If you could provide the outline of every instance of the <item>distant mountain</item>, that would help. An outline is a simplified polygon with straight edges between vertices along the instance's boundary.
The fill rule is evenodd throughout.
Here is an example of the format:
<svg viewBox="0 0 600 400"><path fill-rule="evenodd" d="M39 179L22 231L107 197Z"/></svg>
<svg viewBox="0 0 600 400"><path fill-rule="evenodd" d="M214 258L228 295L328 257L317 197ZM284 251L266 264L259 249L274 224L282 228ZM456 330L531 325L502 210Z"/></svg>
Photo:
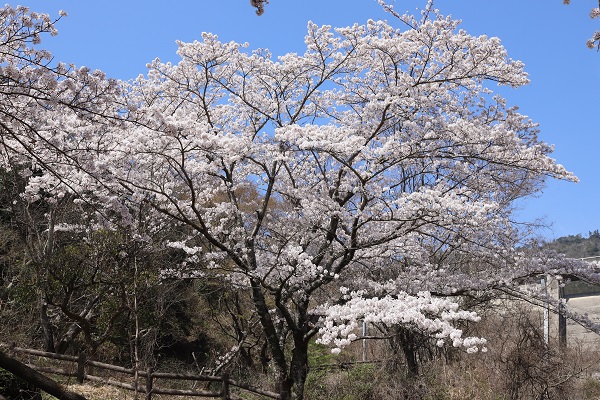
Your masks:
<svg viewBox="0 0 600 400"><path fill-rule="evenodd" d="M545 245L544 248L552 249L569 257L576 258L582 258L594 256L600 256L600 234L598 230L589 233L587 238L579 234L577 235L571 235L559 238Z"/></svg>

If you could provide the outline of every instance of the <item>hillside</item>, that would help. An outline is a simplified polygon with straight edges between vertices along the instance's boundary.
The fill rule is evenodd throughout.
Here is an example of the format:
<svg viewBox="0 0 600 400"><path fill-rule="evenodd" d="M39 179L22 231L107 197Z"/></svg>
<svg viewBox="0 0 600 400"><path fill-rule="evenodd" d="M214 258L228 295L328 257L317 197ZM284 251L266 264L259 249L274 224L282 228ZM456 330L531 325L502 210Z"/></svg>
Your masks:
<svg viewBox="0 0 600 400"><path fill-rule="evenodd" d="M580 234L567 236L559 238L547 244L545 247L556 251L572 258L582 258L594 256L600 256L600 232L597 230L588 233L588 237L584 237Z"/></svg>

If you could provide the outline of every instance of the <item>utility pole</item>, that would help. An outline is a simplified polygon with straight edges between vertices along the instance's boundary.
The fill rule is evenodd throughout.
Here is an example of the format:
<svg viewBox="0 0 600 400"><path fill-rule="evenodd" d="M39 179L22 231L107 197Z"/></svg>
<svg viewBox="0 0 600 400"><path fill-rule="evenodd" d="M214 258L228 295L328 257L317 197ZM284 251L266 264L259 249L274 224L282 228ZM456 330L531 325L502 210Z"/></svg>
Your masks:
<svg viewBox="0 0 600 400"><path fill-rule="evenodd" d="M362 360L363 362L367 361L367 346L366 341L367 329L367 325L365 320L363 320L363 331L362 350Z"/></svg>
<svg viewBox="0 0 600 400"><path fill-rule="evenodd" d="M547 301L546 301L544 305L543 318L543 324L544 342L547 347L549 344L549 305ZM541 285L545 296L547 300L548 295L548 277L547 275L541 278Z"/></svg>
<svg viewBox="0 0 600 400"><path fill-rule="evenodd" d="M559 294L558 298L559 302L558 328L559 338L559 346L563 348L567 346L567 324L566 317L564 314L566 310L566 304L565 306L566 300L564 294L564 287L559 281Z"/></svg>

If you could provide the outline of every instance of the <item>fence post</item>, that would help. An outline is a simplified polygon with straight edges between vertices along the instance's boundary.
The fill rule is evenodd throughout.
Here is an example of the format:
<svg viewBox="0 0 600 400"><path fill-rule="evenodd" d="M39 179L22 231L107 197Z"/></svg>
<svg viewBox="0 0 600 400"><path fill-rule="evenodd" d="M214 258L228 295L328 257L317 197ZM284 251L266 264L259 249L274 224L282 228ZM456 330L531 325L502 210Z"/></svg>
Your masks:
<svg viewBox="0 0 600 400"><path fill-rule="evenodd" d="M222 376L222 399L224 400L228 400L230 399L229 394L229 375L228 373L224 373Z"/></svg>
<svg viewBox="0 0 600 400"><path fill-rule="evenodd" d="M16 345L16 343L15 342L11 342L8 347L7 350L7 355L11 357L15 357L16 355L15 349Z"/></svg>
<svg viewBox="0 0 600 400"><path fill-rule="evenodd" d="M85 371L86 357L84 352L83 351L79 353L77 363L77 381L79 384L83 384L85 377Z"/></svg>
<svg viewBox="0 0 600 400"><path fill-rule="evenodd" d="M152 396L153 382L153 371L152 367L148 367L147 371L146 382L146 400L151 400Z"/></svg>

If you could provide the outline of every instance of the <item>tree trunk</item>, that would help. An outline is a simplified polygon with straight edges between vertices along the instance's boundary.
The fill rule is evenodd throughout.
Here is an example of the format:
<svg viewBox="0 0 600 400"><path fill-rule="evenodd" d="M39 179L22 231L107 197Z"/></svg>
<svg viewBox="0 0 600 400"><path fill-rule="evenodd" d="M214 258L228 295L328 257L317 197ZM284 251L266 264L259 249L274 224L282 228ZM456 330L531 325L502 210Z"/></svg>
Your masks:
<svg viewBox="0 0 600 400"><path fill-rule="evenodd" d="M63 336L56 347L56 353L61 354L65 354L74 341L77 336L82 330L79 324L75 323L72 323L67 332Z"/></svg>
<svg viewBox="0 0 600 400"><path fill-rule="evenodd" d="M292 383L289 374L285 352L280 344L278 333L270 313L264 294L261 289L259 280L251 279L252 297L253 303L257 312L264 333L269 347L276 372L276 381L281 400L290 400Z"/></svg>
<svg viewBox="0 0 600 400"><path fill-rule="evenodd" d="M417 359L416 348L415 350L414 343L410 341L413 339L409 336L406 341L402 341L402 349L407 363L407 367L409 376L413 377L418 376L419 372L419 367Z"/></svg>
<svg viewBox="0 0 600 400"><path fill-rule="evenodd" d="M278 378L278 384L279 390L280 400L291 400L292 398L292 389L293 383L292 378L286 375L286 376L279 375Z"/></svg>
<svg viewBox="0 0 600 400"><path fill-rule="evenodd" d="M286 313L287 317L281 319L292 334L294 345L290 361L284 350L285 344L280 342L281 328L277 328L272 318L263 292L259 281L251 279L253 302L261 323L276 371L276 381L281 400L302 400L304 396L304 387L308 372L308 345L311 335L309 336L308 301L300 302L295 304L296 308L293 314L296 318L295 322L291 322L292 317L290 313Z"/></svg>
<svg viewBox="0 0 600 400"><path fill-rule="evenodd" d="M304 397L304 388L308 373L308 341L304 336L303 332L298 332L294 339L295 345L292 354L292 358L290 372L292 376L292 390L297 400L302 400Z"/></svg>
<svg viewBox="0 0 600 400"><path fill-rule="evenodd" d="M285 375L281 373L278 377L278 382L280 398L282 400L304 400L304 388L308 373L308 341L301 332L295 332L294 337L294 348L292 351L292 357L289 370L289 374Z"/></svg>
<svg viewBox="0 0 600 400"><path fill-rule="evenodd" d="M15 359L8 356L0 350L0 367L8 371L27 382L37 387L60 400L87 400L84 396L78 394L64 389L60 384Z"/></svg>
<svg viewBox="0 0 600 400"><path fill-rule="evenodd" d="M45 296L41 296L40 303L40 319L43 333L44 341L44 351L55 353L54 334L53 329L48 316L48 302Z"/></svg>
<svg viewBox="0 0 600 400"><path fill-rule="evenodd" d="M419 375L419 361L417 355L417 353L419 346L417 337L410 330L400 327L394 329L395 335L390 338L390 345L394 355L394 359L392 368L395 370L400 367L399 362L400 352L403 355L406 362L407 372L409 376L413 377Z"/></svg>
<svg viewBox="0 0 600 400"><path fill-rule="evenodd" d="M267 374L267 373L269 369L269 363L271 359L271 358L268 352L269 349L267 340L266 342L265 340L261 346L260 355L261 356L259 356L263 374Z"/></svg>

